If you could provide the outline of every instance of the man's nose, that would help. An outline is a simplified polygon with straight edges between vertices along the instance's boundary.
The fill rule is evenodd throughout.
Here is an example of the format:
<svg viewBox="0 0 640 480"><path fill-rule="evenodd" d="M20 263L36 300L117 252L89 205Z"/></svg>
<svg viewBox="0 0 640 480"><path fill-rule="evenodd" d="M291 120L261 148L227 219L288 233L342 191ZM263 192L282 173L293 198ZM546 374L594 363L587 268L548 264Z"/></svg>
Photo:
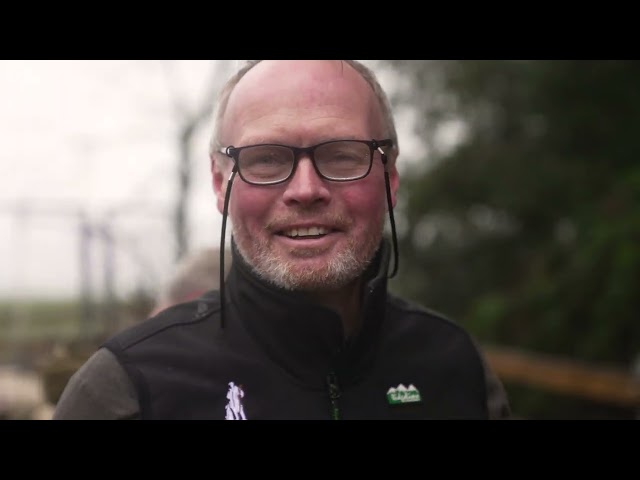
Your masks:
<svg viewBox="0 0 640 480"><path fill-rule="evenodd" d="M293 175L287 183L283 198L286 204L298 203L299 204L311 204L329 200L329 191L325 180L319 176L309 156L305 155L299 159L296 169Z"/></svg>

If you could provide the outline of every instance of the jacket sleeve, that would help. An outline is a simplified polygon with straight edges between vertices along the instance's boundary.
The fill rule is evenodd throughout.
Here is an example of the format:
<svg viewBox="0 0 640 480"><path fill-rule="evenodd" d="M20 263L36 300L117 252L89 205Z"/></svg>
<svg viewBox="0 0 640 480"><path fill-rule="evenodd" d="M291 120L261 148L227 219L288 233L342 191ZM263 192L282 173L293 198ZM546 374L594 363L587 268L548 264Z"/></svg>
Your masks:
<svg viewBox="0 0 640 480"><path fill-rule="evenodd" d="M123 368L113 354L105 348L100 348L71 376L56 406L53 416L53 420L127 420L140 418L140 411L138 399L134 386Z"/></svg>

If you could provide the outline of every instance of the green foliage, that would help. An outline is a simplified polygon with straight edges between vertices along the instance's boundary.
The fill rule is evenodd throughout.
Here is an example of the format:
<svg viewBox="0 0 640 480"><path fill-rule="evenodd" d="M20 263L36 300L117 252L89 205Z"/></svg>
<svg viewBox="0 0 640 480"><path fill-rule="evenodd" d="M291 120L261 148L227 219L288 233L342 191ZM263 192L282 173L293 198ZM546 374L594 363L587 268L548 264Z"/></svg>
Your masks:
<svg viewBox="0 0 640 480"><path fill-rule="evenodd" d="M392 287L460 321L481 341L570 356L587 361L613 363L629 370L640 350L640 179L640 63L631 61L390 61L405 82L413 81L392 100L398 104L411 105L420 112L417 132L429 146L429 157L402 178L401 210L396 214L408 226L400 240L402 255L400 272ZM520 416L556 417L558 400L525 391L516 395ZM464 124L462 140L450 148L443 148L436 143L441 126L453 119ZM577 405L578 399L566 400L586 416L597 416L592 406Z"/></svg>

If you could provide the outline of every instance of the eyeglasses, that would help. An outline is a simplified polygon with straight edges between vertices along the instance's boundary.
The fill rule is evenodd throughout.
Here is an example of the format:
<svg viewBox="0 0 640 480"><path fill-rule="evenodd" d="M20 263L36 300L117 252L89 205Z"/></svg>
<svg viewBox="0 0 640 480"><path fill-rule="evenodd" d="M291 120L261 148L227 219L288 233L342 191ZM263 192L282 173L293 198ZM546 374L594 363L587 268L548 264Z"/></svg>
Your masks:
<svg viewBox="0 0 640 480"><path fill-rule="evenodd" d="M275 144L262 144L239 147L229 146L219 151L233 159L240 177L247 183L255 185L271 185L281 183L289 180L295 171L301 154L308 154L318 175L327 180L339 182L353 181L366 177L371 169L374 151L384 153L380 147L391 147L393 142L389 139L383 140L338 140L325 142L305 148L301 148Z"/></svg>

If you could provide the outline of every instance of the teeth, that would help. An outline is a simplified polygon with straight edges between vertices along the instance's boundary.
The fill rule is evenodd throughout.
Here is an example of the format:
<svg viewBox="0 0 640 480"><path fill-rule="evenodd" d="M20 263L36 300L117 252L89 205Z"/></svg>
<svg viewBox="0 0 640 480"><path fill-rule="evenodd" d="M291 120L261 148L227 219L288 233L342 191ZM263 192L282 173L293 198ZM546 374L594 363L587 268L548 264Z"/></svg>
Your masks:
<svg viewBox="0 0 640 480"><path fill-rule="evenodd" d="M310 227L308 228L294 228L284 232L286 236L293 237L298 237L313 236L322 235L328 233L328 229L321 227Z"/></svg>

